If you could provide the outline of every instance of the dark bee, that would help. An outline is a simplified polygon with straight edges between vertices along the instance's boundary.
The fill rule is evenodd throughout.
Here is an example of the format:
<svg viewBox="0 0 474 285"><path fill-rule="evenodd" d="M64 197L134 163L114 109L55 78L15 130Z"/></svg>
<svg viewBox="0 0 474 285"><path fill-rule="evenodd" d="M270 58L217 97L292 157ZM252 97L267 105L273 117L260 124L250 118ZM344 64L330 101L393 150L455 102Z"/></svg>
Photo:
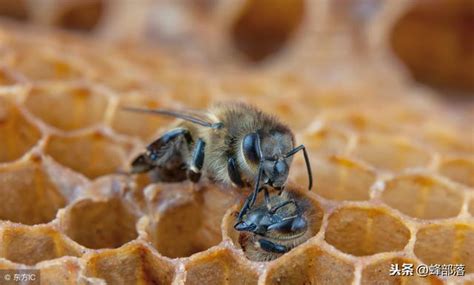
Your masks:
<svg viewBox="0 0 474 285"><path fill-rule="evenodd" d="M309 205L301 199L297 201L291 197L288 192L284 191L279 195L275 195L271 197L266 196L265 202L247 211L237 222L234 227L236 230L241 231L239 238L239 242L248 258L255 261L270 261L289 251L293 248L306 241L311 237L311 232L308 228L308 223Z"/></svg>
<svg viewBox="0 0 474 285"><path fill-rule="evenodd" d="M309 190L312 186L311 170L307 152L303 144L295 148L294 136L290 129L275 118L253 107L243 103L222 103L215 106L206 112L192 111L153 110L130 108L124 108L131 111L165 115L179 118L174 128L166 133L148 146L146 151L138 156L132 163L131 173L140 173L154 170L156 180L166 182L175 182L188 179L196 183L200 180L202 173L211 180L240 187L252 186L255 190L247 199L240 213L240 217L253 205L262 185L267 185L279 190L283 188L287 180L293 155L299 151L303 151L309 178Z"/></svg>

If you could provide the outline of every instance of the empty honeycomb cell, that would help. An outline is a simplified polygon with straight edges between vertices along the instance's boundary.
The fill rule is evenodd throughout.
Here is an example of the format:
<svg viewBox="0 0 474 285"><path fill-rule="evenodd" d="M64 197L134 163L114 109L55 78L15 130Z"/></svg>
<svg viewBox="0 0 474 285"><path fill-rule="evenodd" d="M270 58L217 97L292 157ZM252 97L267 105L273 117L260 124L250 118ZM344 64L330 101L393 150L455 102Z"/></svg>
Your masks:
<svg viewBox="0 0 474 285"><path fill-rule="evenodd" d="M294 255L284 255L276 261L269 265L265 280L267 284L345 284L351 284L354 278L354 266L352 263L342 259L321 249L314 245L296 249Z"/></svg>
<svg viewBox="0 0 474 285"><path fill-rule="evenodd" d="M354 155L362 159L379 168L397 172L406 168L427 166L431 159L430 153L426 150L411 143L407 138L372 134L370 135L361 136L354 151Z"/></svg>
<svg viewBox="0 0 474 285"><path fill-rule="evenodd" d="M309 131L303 135L302 141L308 149L308 152L312 155L316 154L329 155L345 153L346 152L350 137L345 133L336 129L332 128L324 128L313 131Z"/></svg>
<svg viewBox="0 0 474 285"><path fill-rule="evenodd" d="M221 224L222 218L229 207L234 204L235 198L231 195L226 195L223 190L216 187L209 187L195 192L194 186L190 184L173 184L169 185L159 184L145 190L155 195L148 207L152 209L152 217L148 225L146 230L153 245L161 254L170 257L186 257L198 252L203 251L215 245L219 244L222 239L221 228ZM166 204L162 201L171 201L171 204Z"/></svg>
<svg viewBox="0 0 474 285"><path fill-rule="evenodd" d="M85 31L85 32L93 30L100 22L101 17L103 14L106 7L106 0L87 0L85 1L73 1L63 10L61 14L57 16L56 25L60 27L72 30L81 31Z"/></svg>
<svg viewBox="0 0 474 285"><path fill-rule="evenodd" d="M46 123L59 129L69 131L92 126L101 123L104 117L108 103L108 99L106 95L96 89L84 85L72 84L59 85L33 88L28 95L25 104L28 109L36 116Z"/></svg>
<svg viewBox="0 0 474 285"><path fill-rule="evenodd" d="M74 284L83 285L87 284L86 280L81 274L82 269L77 258L70 258L66 257L54 262L48 262L48 264L42 264L36 268L40 270L40 276L41 284Z"/></svg>
<svg viewBox="0 0 474 285"><path fill-rule="evenodd" d="M12 105L4 98L0 97L0 163L5 162L9 162L18 159L35 145L41 137L41 134L39 130L23 116L19 109Z"/></svg>
<svg viewBox="0 0 474 285"><path fill-rule="evenodd" d="M14 68L31 80L36 82L58 80L67 80L80 79L85 77L87 72L85 67L77 62L77 59L73 59L70 55L66 56L59 51L52 52L52 51L43 49L39 47L36 49L28 49L22 48L18 49L12 64Z"/></svg>
<svg viewBox="0 0 474 285"><path fill-rule="evenodd" d="M260 61L277 52L283 48L297 30L304 17L305 0L291 1L287 0L269 1L264 1L246 0L233 24L231 31L231 36L235 47L252 61Z"/></svg>
<svg viewBox="0 0 474 285"><path fill-rule="evenodd" d="M455 217L460 213L463 201L463 193L459 189L453 188L438 180L426 175L404 175L392 179L386 182L385 189L382 193L382 200L390 206L397 209L403 213L416 218L427 219L434 219Z"/></svg>
<svg viewBox="0 0 474 285"><path fill-rule="evenodd" d="M184 284L190 285L209 284L256 284L258 279L258 273L246 262L241 260L228 249L218 249L210 251L206 254L201 254L191 257L185 265L185 269L186 271Z"/></svg>
<svg viewBox="0 0 474 285"><path fill-rule="evenodd" d="M375 173L371 170L352 160L339 156L334 156L322 159L311 159L313 178L317 181L313 191L325 198L339 201L344 200L368 200L370 189L376 178ZM303 184L307 179L307 175L304 170L304 166L298 167L298 181Z"/></svg>
<svg viewBox="0 0 474 285"><path fill-rule="evenodd" d="M156 114L136 113L124 110L122 109L125 107L129 107L149 109L156 109L160 108L173 109L173 107L167 104L166 100L148 96L141 96L137 94L121 97L120 101L113 118L111 125L113 129L120 133L128 135L134 135L146 140L151 138L160 128L166 128L175 119L165 116Z"/></svg>
<svg viewBox="0 0 474 285"><path fill-rule="evenodd" d="M87 276L99 278L104 280L109 284L125 285L132 284L171 284L174 276L175 267L171 263L151 252L149 248L139 243L131 243L117 249L104 250L84 257L86 265L85 274Z"/></svg>
<svg viewBox="0 0 474 285"><path fill-rule="evenodd" d="M79 201L67 208L60 220L60 225L65 234L78 243L86 247L95 249L106 248L116 248L138 237L136 229L137 216L132 211L129 206L117 198L112 198L104 201L96 201L88 199Z"/></svg>
<svg viewBox="0 0 474 285"><path fill-rule="evenodd" d="M46 147L46 153L52 157L61 164L85 175L90 178L94 178L119 171L121 167L123 167L131 147L129 144L106 135L100 132L93 132L91 133L74 135L58 136L51 136L48 141Z"/></svg>
<svg viewBox="0 0 474 285"><path fill-rule="evenodd" d="M444 175L457 182L462 183L470 187L474 187L474 160L465 158L459 158L457 159L452 159L446 160L442 162L439 168L439 172Z"/></svg>
<svg viewBox="0 0 474 285"><path fill-rule="evenodd" d="M414 250L415 254L423 262L427 264L464 264L466 273L474 273L474 225L471 221L467 223L435 224L426 226L422 228L417 232Z"/></svg>
<svg viewBox="0 0 474 285"><path fill-rule="evenodd" d="M58 210L66 205L67 199L51 180L39 161L33 161L10 167L0 167L0 200L3 204L0 208L0 220L8 220L14 222L32 225L49 222L54 219Z"/></svg>
<svg viewBox="0 0 474 285"><path fill-rule="evenodd" d="M363 268L361 280L361 284L375 285L382 284L392 285L401 284L415 284L420 285L439 284L443 284L439 279L434 276L421 277L415 273L411 276L394 275L390 275L391 267L398 266L400 270L404 268L403 265L411 264L414 272L416 272L417 263L413 260L405 258L397 257L392 258L386 258L375 261L367 265Z"/></svg>
<svg viewBox="0 0 474 285"><path fill-rule="evenodd" d="M0 256L14 262L29 265L33 265L39 262L53 259L64 256L78 256L81 254L79 249L63 238L62 234L48 227L38 227L12 226L1 229L0 232Z"/></svg>
<svg viewBox="0 0 474 285"><path fill-rule="evenodd" d="M461 132L453 128L444 127L440 127L437 125L423 128L422 138L434 148L444 154L457 154L466 155L464 154L473 155L474 153L474 145L472 135L464 136L463 132Z"/></svg>
<svg viewBox="0 0 474 285"><path fill-rule="evenodd" d="M346 207L338 210L331 214L329 218L325 236L325 240L340 250L346 253L358 256L372 255L377 253L403 250L410 237L410 231L399 218L392 215L382 208L368 208Z"/></svg>

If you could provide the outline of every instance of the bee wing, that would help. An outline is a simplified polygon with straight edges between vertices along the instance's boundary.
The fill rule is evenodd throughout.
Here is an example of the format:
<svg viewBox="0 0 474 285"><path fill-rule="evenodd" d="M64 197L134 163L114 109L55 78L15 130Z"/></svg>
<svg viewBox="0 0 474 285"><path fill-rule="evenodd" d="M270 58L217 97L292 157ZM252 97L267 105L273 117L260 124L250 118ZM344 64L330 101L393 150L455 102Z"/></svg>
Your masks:
<svg viewBox="0 0 474 285"><path fill-rule="evenodd" d="M182 110L160 109L146 109L140 108L124 107L123 109L127 111L145 113L156 114L160 115L169 116L185 120L205 127L216 128L220 128L223 126L221 122L219 122L217 118L208 112L206 112L195 110Z"/></svg>

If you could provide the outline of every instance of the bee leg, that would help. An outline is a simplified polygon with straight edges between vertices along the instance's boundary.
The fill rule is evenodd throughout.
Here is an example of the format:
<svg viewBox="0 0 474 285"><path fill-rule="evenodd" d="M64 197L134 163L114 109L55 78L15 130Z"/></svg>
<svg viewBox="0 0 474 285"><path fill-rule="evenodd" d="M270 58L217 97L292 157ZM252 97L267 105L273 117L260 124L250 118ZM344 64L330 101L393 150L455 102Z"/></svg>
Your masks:
<svg viewBox="0 0 474 285"><path fill-rule="evenodd" d="M201 176L201 170L203 166L204 158L205 143L202 139L198 139L195 145L194 150L192 156L192 161L190 166L187 172L188 178L192 182L196 183L200 180Z"/></svg>
<svg viewBox="0 0 474 285"><path fill-rule="evenodd" d="M271 211L272 206L271 205L268 189L266 188L264 188L264 198L266 206L269 211Z"/></svg>
<svg viewBox="0 0 474 285"><path fill-rule="evenodd" d="M275 230L289 232L295 232L300 231L306 228L307 227L307 223L305 219L303 217L299 216L293 216L284 219L281 222L270 225L267 229L270 230Z"/></svg>
<svg viewBox="0 0 474 285"><path fill-rule="evenodd" d="M268 252L278 253L282 254L288 252L290 249L288 247L278 244L277 244L265 239L259 239L258 242L260 248Z"/></svg>
<svg viewBox="0 0 474 285"><path fill-rule="evenodd" d="M227 165L228 174L230 179L231 179L232 183L241 188L245 186L244 183L241 178L240 174L237 169L236 162L235 164L235 160L233 157L229 157Z"/></svg>

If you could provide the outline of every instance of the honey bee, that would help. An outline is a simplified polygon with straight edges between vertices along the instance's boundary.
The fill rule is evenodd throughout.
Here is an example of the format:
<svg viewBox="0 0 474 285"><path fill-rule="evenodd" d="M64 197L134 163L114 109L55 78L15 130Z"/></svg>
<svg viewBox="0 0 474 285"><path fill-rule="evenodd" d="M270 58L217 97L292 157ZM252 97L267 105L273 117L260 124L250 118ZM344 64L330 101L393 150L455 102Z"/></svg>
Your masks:
<svg viewBox="0 0 474 285"><path fill-rule="evenodd" d="M309 203L303 199L295 200L289 192L283 191L280 195L266 196L265 201L251 209L240 218L238 220L234 228L242 233L239 234L239 242L242 248L249 259L256 261L268 261L273 260L309 239L311 236L311 232L308 227Z"/></svg>
<svg viewBox="0 0 474 285"><path fill-rule="evenodd" d="M309 189L312 188L311 168L307 152L304 145L294 147L295 143L294 135L289 128L274 117L266 114L254 107L243 103L220 103L205 111L176 111L160 109L143 109L127 107L123 109L130 111L163 115L178 118L174 128L164 134L159 138L147 146L146 151L138 155L131 164L131 173L142 173L154 170L155 180L165 182L176 182L188 179L193 182L198 182L203 174L211 180L240 187L253 187L253 193L248 196L240 213L240 218L253 205L262 186L269 186L281 191L286 183L293 155L302 150L304 155L309 179Z"/></svg>

